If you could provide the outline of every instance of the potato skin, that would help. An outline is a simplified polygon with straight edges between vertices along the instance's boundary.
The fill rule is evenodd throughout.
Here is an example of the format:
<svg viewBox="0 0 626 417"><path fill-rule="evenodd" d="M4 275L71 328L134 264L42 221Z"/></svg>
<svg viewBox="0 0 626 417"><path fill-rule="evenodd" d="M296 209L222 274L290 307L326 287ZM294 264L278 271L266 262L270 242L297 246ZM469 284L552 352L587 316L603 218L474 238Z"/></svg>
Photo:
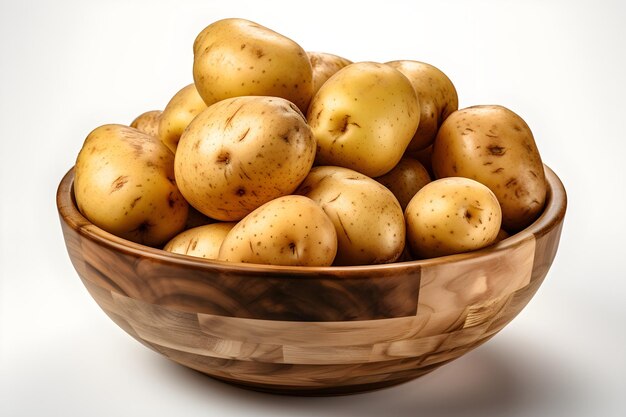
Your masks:
<svg viewBox="0 0 626 417"><path fill-rule="evenodd" d="M176 236L165 245L164 250L174 253L181 254L209 259L217 259L221 245L225 237L236 224L235 222L221 222L200 226L186 230Z"/></svg>
<svg viewBox="0 0 626 417"><path fill-rule="evenodd" d="M74 191L78 209L95 225L113 234L132 241L152 246L159 246L183 229L188 214L188 205L177 188L174 178L174 156L156 137L145 134L136 129L120 125L104 125L93 130L86 139L76 161Z"/></svg>
<svg viewBox="0 0 626 417"><path fill-rule="evenodd" d="M227 98L246 95L282 97L292 102L305 112L312 96L313 88L311 65L305 51L297 43L290 39L256 23L243 19L232 18L217 21L205 28L197 37L194 43L194 53L193 74L196 87L200 95L208 105Z"/></svg>
<svg viewBox="0 0 626 417"><path fill-rule="evenodd" d="M318 205L306 197L295 195L288 195L273 200L259 207L239 222L226 236L219 252L219 259L224 261L293 266L328 266L332 264L337 250L337 239L335 229L329 218Z"/></svg>
<svg viewBox="0 0 626 417"><path fill-rule="evenodd" d="M307 54L312 66L313 76L313 91L312 96L314 96L320 88L331 76L344 67L352 63L350 60L333 54L321 52L314 52L308 51Z"/></svg>
<svg viewBox="0 0 626 417"><path fill-rule="evenodd" d="M502 209L503 217L503 228L510 232L516 232L528 226L537 218L545 203L546 187L543 165L530 128L521 117L505 107L494 105L473 106L456 112L449 116L440 129L434 145L432 159L433 169L437 178L453 176L461 176L477 180L491 189L497 197Z"/></svg>
<svg viewBox="0 0 626 417"><path fill-rule="evenodd" d="M419 105L416 94L408 79L398 71L387 65L370 62L361 62L349 65L335 73L320 89L312 101L308 111L307 119L318 143L316 165L334 165L349 168L371 177L381 176L388 172L399 162L419 123Z"/></svg>
<svg viewBox="0 0 626 417"><path fill-rule="evenodd" d="M158 136L158 130L159 126L160 118L163 112L159 110L151 110L143 113L136 118L131 122L130 127L134 128L142 132L152 136Z"/></svg>
<svg viewBox="0 0 626 417"><path fill-rule="evenodd" d="M407 230L407 239L412 253L415 257L424 259L475 250L492 244L499 233L501 222L501 210L496 197L487 187L474 180L458 177L451 177L434 181L423 187L410 202L405 211Z"/></svg>
<svg viewBox="0 0 626 417"><path fill-rule="evenodd" d="M304 118L295 105L282 98L249 96L223 100L207 108L192 121L181 137L175 157L175 172L178 185L182 193L192 206L209 217L224 221L239 220L261 205L275 198L292 193L307 174L313 163L315 151L315 140Z"/></svg>
<svg viewBox="0 0 626 417"><path fill-rule="evenodd" d="M182 133L192 120L202 111L207 108L207 105L198 93L193 83L183 88L175 94L164 109L159 121L158 128L158 137L174 154Z"/></svg>
<svg viewBox="0 0 626 417"><path fill-rule="evenodd" d="M451 114L458 109L458 97L456 89L449 78L439 69L429 64L417 61L405 60L400 60L386 63L401 72L410 80L418 96L421 112L419 125L407 149L411 152L421 150L432 144L443 121Z"/></svg>
<svg viewBox="0 0 626 417"><path fill-rule="evenodd" d="M434 178L434 175L432 167L432 154L433 146L431 145L426 148L418 151L408 152L405 153L405 157L409 157L418 160L422 164L429 174L431 178Z"/></svg>
<svg viewBox="0 0 626 417"><path fill-rule="evenodd" d="M338 248L334 265L361 265L386 263L396 261L402 253L405 243L405 226L403 212L395 196L381 184L362 174L346 168L330 166L314 167L296 192L310 198L322 207L333 223L337 232Z"/></svg>
<svg viewBox="0 0 626 417"><path fill-rule="evenodd" d="M390 190L398 200L403 211L415 194L424 186L431 181L430 175L422 164L414 158L403 157L397 165L389 172L383 176L374 179Z"/></svg>

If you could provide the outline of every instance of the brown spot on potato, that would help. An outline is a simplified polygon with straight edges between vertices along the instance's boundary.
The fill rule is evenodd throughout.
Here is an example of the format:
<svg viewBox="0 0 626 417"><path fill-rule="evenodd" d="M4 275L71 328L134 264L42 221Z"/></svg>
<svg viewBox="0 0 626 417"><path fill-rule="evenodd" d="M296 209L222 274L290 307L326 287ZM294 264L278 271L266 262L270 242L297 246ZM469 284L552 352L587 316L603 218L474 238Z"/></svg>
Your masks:
<svg viewBox="0 0 626 417"><path fill-rule="evenodd" d="M515 178L510 178L505 185L506 188L509 188L517 184L517 179Z"/></svg>
<svg viewBox="0 0 626 417"><path fill-rule="evenodd" d="M503 171L505 169L501 167L498 168L492 171L492 173L499 173Z"/></svg>
<svg viewBox="0 0 626 417"><path fill-rule="evenodd" d="M244 187L240 187L236 189L235 194L241 197L242 196L246 194L245 188Z"/></svg>
<svg viewBox="0 0 626 417"><path fill-rule="evenodd" d="M121 189L128 181L128 176L119 176L113 181L111 185L111 189L110 193L112 193Z"/></svg>
<svg viewBox="0 0 626 417"><path fill-rule="evenodd" d="M526 189L522 187L519 187L515 189L515 195L517 198L521 198L524 196L529 194L527 190Z"/></svg>
<svg viewBox="0 0 626 417"><path fill-rule="evenodd" d="M222 151L217 157L216 161L218 164L222 164L227 165L230 163L230 153L226 151Z"/></svg>
<svg viewBox="0 0 626 417"><path fill-rule="evenodd" d="M340 193L335 196L335 197L328 201L328 203L331 203L335 201L340 197L342 193L340 191Z"/></svg>
<svg viewBox="0 0 626 417"><path fill-rule="evenodd" d="M141 200L142 197L140 196L136 198L130 203L130 208L133 209L139 200Z"/></svg>
<svg viewBox="0 0 626 417"><path fill-rule="evenodd" d="M245 139L245 138L248 134L250 130L250 128L248 128L240 137L238 140L238 142L240 142Z"/></svg>
<svg viewBox="0 0 626 417"><path fill-rule="evenodd" d="M352 243L351 239L343 223L339 214L337 214L337 218L341 228L348 241L348 242Z"/></svg>
<svg viewBox="0 0 626 417"><path fill-rule="evenodd" d="M225 128L230 126L232 122L233 119L236 115L244 106L244 104L243 104L232 113L232 115L227 118L225 122Z"/></svg>
<svg viewBox="0 0 626 417"><path fill-rule="evenodd" d="M488 145L487 148L490 154L496 156L503 156L506 152L506 148L503 147L498 145Z"/></svg>
<svg viewBox="0 0 626 417"><path fill-rule="evenodd" d="M168 206L171 208L173 208L175 204L175 198L174 200L173 192L170 192L168 195L167 199L168 201Z"/></svg>
<svg viewBox="0 0 626 417"><path fill-rule="evenodd" d="M149 232L153 225L147 220L141 222L135 229L131 231L131 233L139 235L140 240L143 242L144 238L142 237Z"/></svg>

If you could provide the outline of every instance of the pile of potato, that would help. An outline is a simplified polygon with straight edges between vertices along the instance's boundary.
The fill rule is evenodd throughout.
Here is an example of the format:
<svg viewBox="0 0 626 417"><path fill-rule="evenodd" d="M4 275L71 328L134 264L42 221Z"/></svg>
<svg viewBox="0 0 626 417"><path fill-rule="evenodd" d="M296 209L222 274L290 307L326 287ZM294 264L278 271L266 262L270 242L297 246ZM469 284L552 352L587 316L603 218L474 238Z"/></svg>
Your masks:
<svg viewBox="0 0 626 417"><path fill-rule="evenodd" d="M356 62L326 53L305 52L296 42L260 25L242 19L224 19L211 24L198 35L194 44L193 82L176 93L163 111L145 112L128 126L109 124L90 132L76 161L74 191L78 208L93 224L120 237L177 253L225 261L297 266L364 265L434 257L482 248L524 228L536 219L545 203L546 189L543 166L530 129L518 115L501 106L476 106L458 110L457 91L446 75L433 66L418 61Z"/></svg>

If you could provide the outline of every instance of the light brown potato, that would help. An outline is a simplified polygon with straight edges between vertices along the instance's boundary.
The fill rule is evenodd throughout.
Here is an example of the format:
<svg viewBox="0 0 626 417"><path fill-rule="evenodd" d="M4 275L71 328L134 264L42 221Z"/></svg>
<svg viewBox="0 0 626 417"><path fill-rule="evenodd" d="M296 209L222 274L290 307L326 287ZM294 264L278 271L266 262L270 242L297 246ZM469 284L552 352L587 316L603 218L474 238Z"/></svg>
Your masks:
<svg viewBox="0 0 626 417"><path fill-rule="evenodd" d="M152 136L158 136L158 130L160 118L163 112L159 110L154 110L152 111L144 112L132 121L130 127L134 128L142 132Z"/></svg>
<svg viewBox="0 0 626 417"><path fill-rule="evenodd" d="M226 236L237 223L231 222L220 222L196 227L185 231L177 235L165 245L164 250L174 253L181 254L209 259L217 259L221 245Z"/></svg>
<svg viewBox="0 0 626 417"><path fill-rule="evenodd" d="M396 261L402 253L405 243L405 226L403 212L396 198L387 188L370 178L350 169L330 166L314 167L295 193L305 195L320 205L332 221L337 232L338 250L334 265L361 265L387 263Z"/></svg>
<svg viewBox="0 0 626 417"><path fill-rule="evenodd" d="M431 178L434 178L434 174L432 168L432 153L433 147L432 145L422 150L410 152L405 152L405 157L409 157L418 160L422 164L429 174Z"/></svg>
<svg viewBox="0 0 626 417"><path fill-rule="evenodd" d="M344 67L352 63L352 61L336 55L322 52L307 52L307 54L311 63L313 74L313 91L312 96L314 96L320 88L331 76Z"/></svg>
<svg viewBox="0 0 626 417"><path fill-rule="evenodd" d="M282 97L294 103L305 113L313 93L312 70L311 65L305 51L294 41L254 22L242 19L224 19L211 24L198 35L194 43L194 54L193 73L196 86L200 95L208 105L227 98L246 95Z"/></svg>
<svg viewBox="0 0 626 417"><path fill-rule="evenodd" d="M207 108L207 105L199 95L193 82L179 91L174 95L165 108L160 118L158 126L158 137L171 151L175 153L180 137L185 129L194 118L202 111Z"/></svg>
<svg viewBox="0 0 626 417"><path fill-rule="evenodd" d="M432 144L443 121L451 114L458 109L458 96L455 88L450 79L439 69L427 63L407 60L401 60L386 63L401 72L410 80L418 96L421 111L420 122L416 132L407 149L411 151L421 150Z"/></svg>
<svg viewBox="0 0 626 417"><path fill-rule="evenodd" d="M374 179L385 186L394 194L404 211L409 202L418 191L424 186L431 181L430 175L421 163L415 159L403 157L397 165L389 172L383 176Z"/></svg>
<svg viewBox="0 0 626 417"><path fill-rule="evenodd" d="M416 94L408 79L398 71L387 65L370 62L362 62L349 65L335 73L319 90L310 105L307 119L317 141L316 165L335 165L352 169L371 177L381 176L390 171L400 160L418 125L420 112Z"/></svg>
<svg viewBox="0 0 626 417"><path fill-rule="evenodd" d="M160 141L157 137L145 134L136 129L120 125L105 125L97 128L88 135L76 161L74 191L77 205L80 211L95 225L113 234L132 241L152 246L159 246L171 238L183 229L188 211L188 205L177 188L174 178L174 155Z"/></svg>
<svg viewBox="0 0 626 417"><path fill-rule="evenodd" d="M224 261L293 266L328 266L332 264L337 250L337 239L335 229L331 221L321 208L311 200L302 196L290 195L277 198L259 207L239 222L226 236L219 252L219 259Z"/></svg>
<svg viewBox="0 0 626 417"><path fill-rule="evenodd" d="M434 181L423 187L414 197L405 210L407 229L407 239L413 255L418 258L430 258L474 250L493 244L500 230L501 218L501 210L495 195L485 186L471 179L458 177L451 177Z"/></svg>
<svg viewBox="0 0 626 417"><path fill-rule="evenodd" d="M307 174L313 163L315 151L315 140L303 116L295 105L282 98L248 96L223 100L209 107L193 120L183 134L178 145L175 161L176 180L182 193L192 206L209 217L224 221L239 220L264 203L280 196L291 194Z"/></svg>
<svg viewBox="0 0 626 417"><path fill-rule="evenodd" d="M441 126L434 145L432 159L434 173L437 178L453 176L460 176L474 179L489 187L497 197L502 209L503 217L503 228L510 232L516 232L530 225L538 216L544 206L546 194L546 185L543 165L530 128L521 117L505 107L492 105L470 107L453 113Z"/></svg>

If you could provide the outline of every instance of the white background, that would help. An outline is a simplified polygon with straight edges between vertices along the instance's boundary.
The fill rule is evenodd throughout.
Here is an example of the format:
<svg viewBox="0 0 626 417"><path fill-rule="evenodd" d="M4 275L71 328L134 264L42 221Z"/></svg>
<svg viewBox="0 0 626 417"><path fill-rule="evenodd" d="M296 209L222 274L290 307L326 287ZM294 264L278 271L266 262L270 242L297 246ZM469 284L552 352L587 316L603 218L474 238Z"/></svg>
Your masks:
<svg viewBox="0 0 626 417"><path fill-rule="evenodd" d="M0 6L0 416L210 415L301 416L626 416L623 396L626 385L626 272L624 267L626 120L626 35L623 1L495 1L262 2L56 1L1 1ZM434 64L448 74L458 89L461 107L477 104L502 104L522 115L531 127L545 162L559 174L569 193L569 206L557 259L538 294L518 318L486 345L427 376L395 388L354 396L331 398L280 397L251 392L228 386L172 363L135 342L106 317L84 289L66 254L55 206L56 185L73 163L87 133L102 123L128 123L144 110L161 109L178 89L191 82L192 44L196 34L208 24L223 17L246 17L297 40L305 49L332 52L354 60L416 59Z"/></svg>

